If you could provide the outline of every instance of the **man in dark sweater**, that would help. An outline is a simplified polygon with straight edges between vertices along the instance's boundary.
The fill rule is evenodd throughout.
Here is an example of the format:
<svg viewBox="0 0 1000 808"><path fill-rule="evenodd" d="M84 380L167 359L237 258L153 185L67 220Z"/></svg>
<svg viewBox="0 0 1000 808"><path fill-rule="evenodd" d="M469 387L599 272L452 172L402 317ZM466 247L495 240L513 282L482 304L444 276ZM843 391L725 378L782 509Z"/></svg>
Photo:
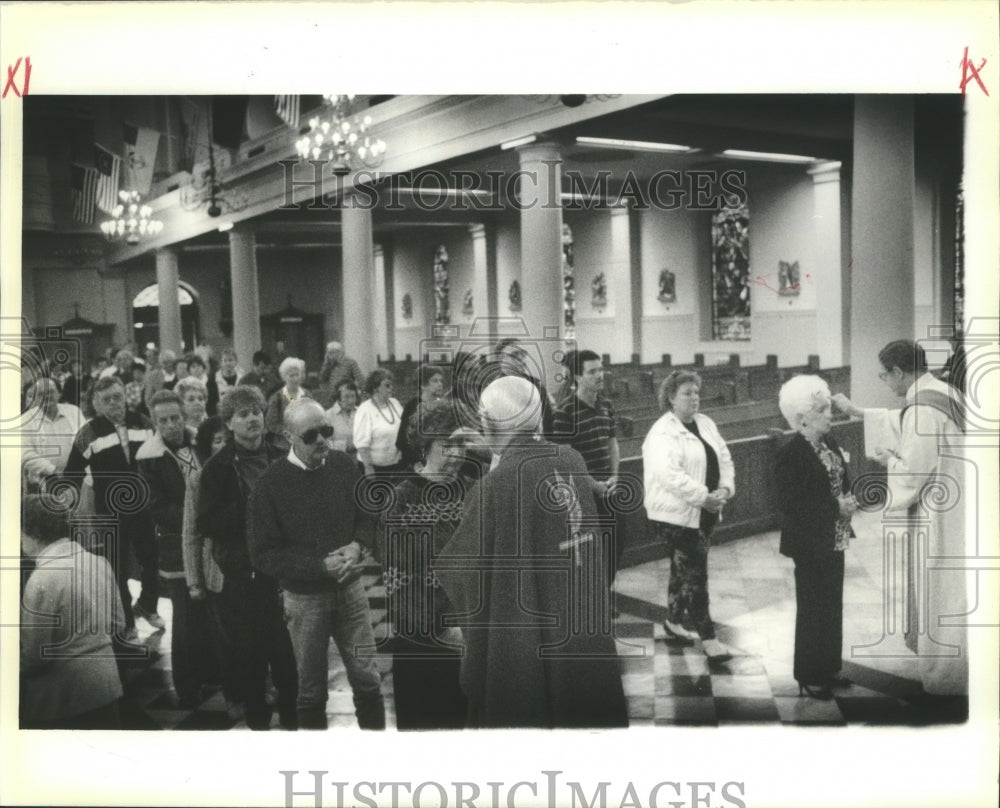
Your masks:
<svg viewBox="0 0 1000 808"><path fill-rule="evenodd" d="M278 579L299 674L298 717L300 729L323 729L327 728L326 704L328 697L328 648L331 635L344 662L353 692L357 719L361 729L385 729L385 717L380 675L375 662L375 640L371 625L368 602L358 569L365 548L374 536L374 520L359 508L354 492L361 477L357 464L344 453L329 450L333 432L318 401L306 398L289 405L284 414L285 435L291 446L287 457L270 465L251 494L247 518L251 561L256 568Z"/></svg>

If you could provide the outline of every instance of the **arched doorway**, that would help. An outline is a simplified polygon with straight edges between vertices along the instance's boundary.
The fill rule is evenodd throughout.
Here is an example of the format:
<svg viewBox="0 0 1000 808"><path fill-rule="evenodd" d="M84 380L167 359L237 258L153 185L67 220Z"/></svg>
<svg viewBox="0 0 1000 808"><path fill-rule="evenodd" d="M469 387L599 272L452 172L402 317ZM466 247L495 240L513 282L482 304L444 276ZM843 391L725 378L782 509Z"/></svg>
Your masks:
<svg viewBox="0 0 1000 808"><path fill-rule="evenodd" d="M141 354L150 344L159 347L159 286L155 283L146 287L137 294L132 303L133 313L134 340L137 348ZM200 335L200 322L197 290L185 282L180 281L178 291L181 313L181 325L182 347L183 351L190 351L197 345Z"/></svg>

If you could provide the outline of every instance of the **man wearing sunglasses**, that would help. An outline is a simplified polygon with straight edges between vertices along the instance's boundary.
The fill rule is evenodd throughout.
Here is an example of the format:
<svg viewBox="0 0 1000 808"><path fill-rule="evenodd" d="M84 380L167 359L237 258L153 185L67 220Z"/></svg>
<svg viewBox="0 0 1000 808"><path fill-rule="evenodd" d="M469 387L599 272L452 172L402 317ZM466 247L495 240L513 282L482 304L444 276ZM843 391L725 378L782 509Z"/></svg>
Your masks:
<svg viewBox="0 0 1000 808"><path fill-rule="evenodd" d="M290 403L284 414L284 434L290 445L288 455L268 468L251 494L248 511L250 558L257 569L280 580L285 613L298 667L298 722L300 729L327 729L328 647L331 635L345 664L354 696L355 712L361 729L385 729L385 716L380 676L374 657L375 639L371 626L369 605L359 571L365 549L374 537L374 520L359 507L354 491L362 476L356 462L343 452L331 451L333 431L320 404L311 398Z"/></svg>

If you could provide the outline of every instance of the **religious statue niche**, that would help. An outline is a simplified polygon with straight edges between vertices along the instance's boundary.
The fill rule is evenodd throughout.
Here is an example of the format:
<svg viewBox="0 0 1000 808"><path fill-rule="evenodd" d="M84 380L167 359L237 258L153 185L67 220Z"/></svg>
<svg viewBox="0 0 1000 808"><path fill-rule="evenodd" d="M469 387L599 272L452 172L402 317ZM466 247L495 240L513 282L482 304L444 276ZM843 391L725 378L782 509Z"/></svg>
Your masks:
<svg viewBox="0 0 1000 808"><path fill-rule="evenodd" d="M676 302L675 274L668 269L664 268L660 273L658 282L659 290L657 299L664 304Z"/></svg>
<svg viewBox="0 0 1000 808"><path fill-rule="evenodd" d="M574 243L572 231L569 225L564 223L562 227L562 271L564 294L564 326L565 338L572 340L575 336L575 286L573 270L574 266Z"/></svg>
<svg viewBox="0 0 1000 808"><path fill-rule="evenodd" d="M517 312L521 311L522 300L521 297L521 288L518 280L513 280L510 286L508 295L509 303L509 308L511 312Z"/></svg>
<svg viewBox="0 0 1000 808"><path fill-rule="evenodd" d="M800 277L799 262L785 262L779 260L779 284L778 293L782 296L798 296L800 293Z"/></svg>
<svg viewBox="0 0 1000 808"><path fill-rule="evenodd" d="M723 209L713 214L711 227L712 243L712 336L713 340L749 341L751 337L751 327L749 243L748 223L749 217L747 205L734 209Z"/></svg>
<svg viewBox="0 0 1000 808"><path fill-rule="evenodd" d="M591 307L600 312L607 306L607 284L605 275L602 271L592 279L591 286L591 294L592 292Z"/></svg>
<svg viewBox="0 0 1000 808"><path fill-rule="evenodd" d="M472 289L471 288L466 290L463 300L463 306L462 311L464 316L471 317L474 315L474 301Z"/></svg>
<svg viewBox="0 0 1000 808"><path fill-rule="evenodd" d="M412 319L413 313L412 297L409 293L405 293L402 298L401 302L403 319L408 320Z"/></svg>
<svg viewBox="0 0 1000 808"><path fill-rule="evenodd" d="M433 280L435 307L435 324L450 324L448 254L445 245L439 245L435 251L433 267Z"/></svg>

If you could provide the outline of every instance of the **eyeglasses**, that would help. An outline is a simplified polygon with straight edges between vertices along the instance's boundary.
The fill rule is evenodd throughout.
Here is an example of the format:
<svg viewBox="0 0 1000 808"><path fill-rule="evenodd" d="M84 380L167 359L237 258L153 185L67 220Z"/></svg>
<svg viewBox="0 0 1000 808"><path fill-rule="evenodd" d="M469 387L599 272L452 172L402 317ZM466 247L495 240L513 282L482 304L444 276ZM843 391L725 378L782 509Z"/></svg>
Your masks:
<svg viewBox="0 0 1000 808"><path fill-rule="evenodd" d="M325 439L332 437L334 433L334 428L328 424L323 426L315 427L309 429L297 436L306 444L314 444L320 435Z"/></svg>

